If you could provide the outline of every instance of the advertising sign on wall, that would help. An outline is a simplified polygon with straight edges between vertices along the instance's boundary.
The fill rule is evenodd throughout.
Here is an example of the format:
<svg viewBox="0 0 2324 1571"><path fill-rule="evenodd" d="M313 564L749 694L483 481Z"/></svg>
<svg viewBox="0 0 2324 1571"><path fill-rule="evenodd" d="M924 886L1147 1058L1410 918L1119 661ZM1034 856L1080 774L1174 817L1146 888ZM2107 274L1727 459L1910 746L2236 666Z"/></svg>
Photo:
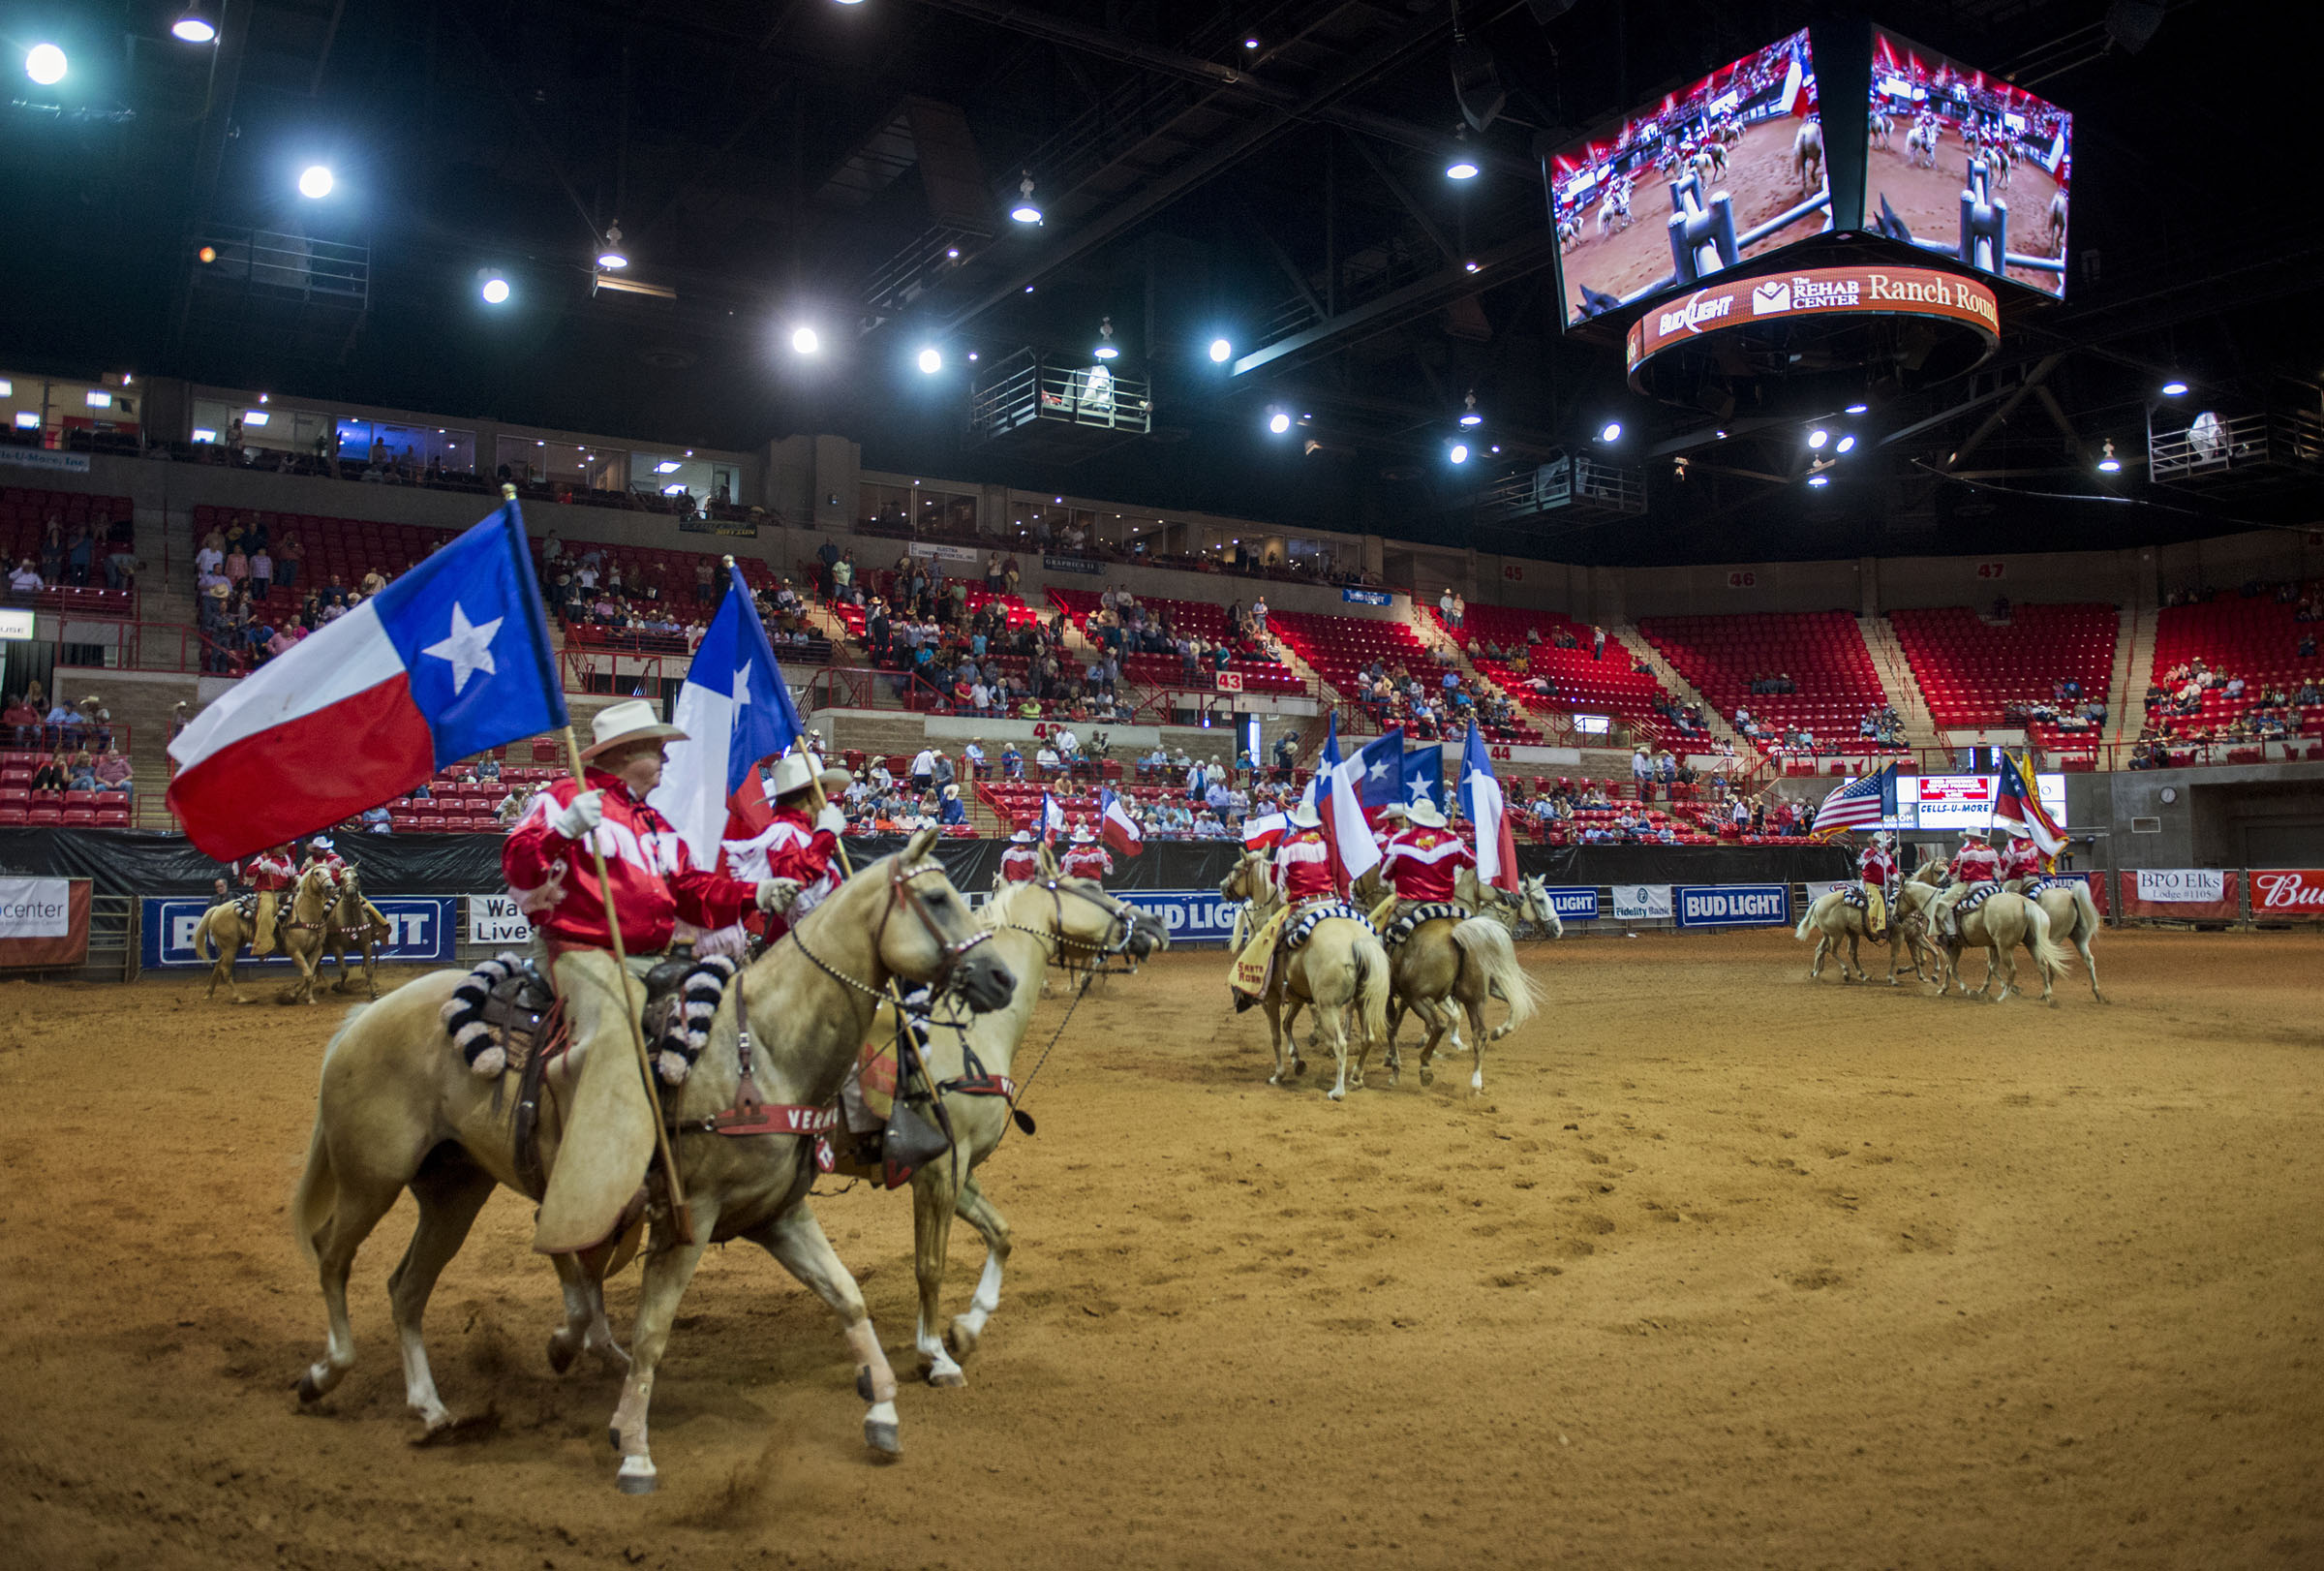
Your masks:
<svg viewBox="0 0 2324 1571"><path fill-rule="evenodd" d="M1596 920L1600 915L1600 900L1597 886L1547 887L1546 893L1561 922Z"/></svg>
<svg viewBox="0 0 2324 1571"><path fill-rule="evenodd" d="M26 969L81 965L87 957L91 885L87 878L0 878L0 969Z"/></svg>
<svg viewBox="0 0 2324 1571"><path fill-rule="evenodd" d="M1673 892L1676 920L1681 927L1749 927L1791 924L1789 884L1737 884L1711 886L1677 886Z"/></svg>
<svg viewBox="0 0 2324 1571"><path fill-rule="evenodd" d="M2252 916L2276 918L2294 917L2324 920L2324 870L2254 870L2250 873Z"/></svg>
<svg viewBox="0 0 2324 1571"><path fill-rule="evenodd" d="M1391 606L1394 601L1390 592L1353 588L1343 589L1343 602L1358 603L1383 607Z"/></svg>
<svg viewBox="0 0 2324 1571"><path fill-rule="evenodd" d="M1664 350L1708 332L1815 317L1868 316L1925 316L1963 323L1999 339L1999 306L1994 291L1976 280L1919 266L1881 264L1795 269L1777 274L1750 274L1710 284L1658 311L1648 311L1633 323L1627 335L1627 368L1632 371Z"/></svg>
<svg viewBox="0 0 2324 1571"><path fill-rule="evenodd" d="M1172 943L1231 940L1239 903L1220 896L1214 889L1160 891L1112 891L1121 902L1160 915L1168 925Z"/></svg>
<svg viewBox="0 0 2324 1571"><path fill-rule="evenodd" d="M520 909L515 897L505 893L469 895L469 942L481 945L514 944L521 947L530 941L531 921Z"/></svg>
<svg viewBox="0 0 2324 1571"><path fill-rule="evenodd" d="M454 955L454 896L406 897L384 896L373 900L390 925L391 940L379 950L380 960L398 963L448 963ZM148 897L142 899L142 966L147 970L201 967L207 964L195 953L194 930L212 903L208 898ZM289 966L288 958L278 953L260 964Z"/></svg>
<svg viewBox="0 0 2324 1571"><path fill-rule="evenodd" d="M911 556L925 559L972 565L979 561L979 554L974 548L914 539L907 548Z"/></svg>
<svg viewBox="0 0 2324 1571"><path fill-rule="evenodd" d="M1672 886L1660 884L1611 884L1611 916L1618 921L1669 920L1673 914Z"/></svg>
<svg viewBox="0 0 2324 1571"><path fill-rule="evenodd" d="M1064 571L1094 575L1103 572L1102 563L1079 558L1045 555L1042 559L1044 570L1052 571Z"/></svg>
<svg viewBox="0 0 2324 1571"><path fill-rule="evenodd" d="M2225 899L2226 873L2218 869L2136 870L2136 898L2143 902L2157 904L2213 904Z"/></svg>
<svg viewBox="0 0 2324 1571"><path fill-rule="evenodd" d="M1899 816L1883 825L1892 828L1949 831L1983 828L1991 824L1997 779L1994 775L1926 775L1899 777ZM2037 797L2054 823L2062 829L2068 828L2064 776L2061 773L2039 773L2034 780Z"/></svg>

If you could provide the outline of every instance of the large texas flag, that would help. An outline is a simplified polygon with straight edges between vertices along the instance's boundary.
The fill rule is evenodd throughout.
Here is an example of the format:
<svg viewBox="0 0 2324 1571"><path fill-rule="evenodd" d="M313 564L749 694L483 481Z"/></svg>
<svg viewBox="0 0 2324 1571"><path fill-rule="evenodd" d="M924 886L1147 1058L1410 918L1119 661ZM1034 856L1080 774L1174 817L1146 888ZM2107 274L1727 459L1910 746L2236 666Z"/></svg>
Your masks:
<svg viewBox="0 0 2324 1571"><path fill-rule="evenodd" d="M1513 892L1520 888L1514 843L1503 793L1491 767L1489 751L1476 723L1472 720L1466 737L1459 789L1461 808L1475 828L1478 879L1483 884Z"/></svg>
<svg viewBox="0 0 2324 1571"><path fill-rule="evenodd" d="M229 861L330 826L412 788L444 765L521 737L565 727L568 719L518 508L511 501L380 592L262 666L204 709L168 747L179 769L167 796L193 842L211 857Z"/></svg>
<svg viewBox="0 0 2324 1571"><path fill-rule="evenodd" d="M669 745L663 778L648 799L686 840L697 867L716 866L722 839L753 836L771 820L756 770L763 758L789 751L802 729L799 714L740 569L729 565L730 589L702 638L675 704L672 721L688 738Z"/></svg>

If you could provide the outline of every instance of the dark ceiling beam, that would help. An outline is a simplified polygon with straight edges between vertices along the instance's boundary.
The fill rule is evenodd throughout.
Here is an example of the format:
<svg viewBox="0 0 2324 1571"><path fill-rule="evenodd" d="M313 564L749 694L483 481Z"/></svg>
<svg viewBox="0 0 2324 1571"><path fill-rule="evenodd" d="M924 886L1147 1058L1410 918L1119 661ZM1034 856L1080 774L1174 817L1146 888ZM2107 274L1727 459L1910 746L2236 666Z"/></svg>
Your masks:
<svg viewBox="0 0 2324 1571"><path fill-rule="evenodd" d="M1947 469L1955 468L1981 446L2047 378L2064 359L2063 354L2048 355L2034 363L2015 389L2000 406L1990 414L1947 460Z"/></svg>
<svg viewBox="0 0 2324 1571"><path fill-rule="evenodd" d="M1267 229L1257 214L1238 199L1237 204L1250 232L1255 236L1304 303L1319 321L1327 319L1330 314L1324 301L1318 296L1303 271Z"/></svg>
<svg viewBox="0 0 2324 1571"><path fill-rule="evenodd" d="M324 29L321 46L309 82L308 97L319 97L324 72L330 57L344 14L345 0L334 0L330 15Z"/></svg>
<svg viewBox="0 0 2324 1571"><path fill-rule="evenodd" d="M1358 139L1354 143L1359 154L1416 224L1449 262L1456 262L1462 260L1432 217L1411 195L1367 141Z"/></svg>
<svg viewBox="0 0 2324 1571"><path fill-rule="evenodd" d="M1233 375L1239 377L1270 367L1283 370L1330 351L1394 328L1442 307L1464 295L1524 278L1551 264L1556 255L1556 235L1547 231L1522 235L1478 256L1478 271L1469 273L1465 264L1453 265L1252 352L1234 362Z"/></svg>
<svg viewBox="0 0 2324 1571"><path fill-rule="evenodd" d="M1412 28L1364 52L1301 100L1299 107L1270 112L1156 179L1135 195L1044 249L1031 261L967 302L947 321L947 330L956 331L999 305L1012 300L1073 261L1125 233L1344 96L1358 90L1433 43L1450 24L1434 21ZM946 5L986 5L989 0L928 0Z"/></svg>

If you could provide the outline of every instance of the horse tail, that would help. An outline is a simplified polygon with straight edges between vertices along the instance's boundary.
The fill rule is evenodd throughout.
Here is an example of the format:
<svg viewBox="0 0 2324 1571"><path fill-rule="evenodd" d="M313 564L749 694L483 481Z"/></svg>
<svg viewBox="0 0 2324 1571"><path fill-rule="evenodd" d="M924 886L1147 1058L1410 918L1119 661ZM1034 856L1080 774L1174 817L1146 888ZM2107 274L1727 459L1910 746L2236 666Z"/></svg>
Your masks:
<svg viewBox="0 0 2324 1571"><path fill-rule="evenodd" d="M1457 924L1452 936L1456 946L1477 962L1486 980L1488 996L1496 994L1508 1001L1510 1013L1502 1024L1488 1032L1486 1040L1496 1040L1527 1023L1544 1001L1538 985L1520 967L1508 933L1491 919L1472 918Z"/></svg>
<svg viewBox="0 0 2324 1571"><path fill-rule="evenodd" d="M2074 932L2094 937L2101 926L2101 920L2089 885L2085 880L2073 880L2072 889L2078 919Z"/></svg>
<svg viewBox="0 0 2324 1571"><path fill-rule="evenodd" d="M2037 902L2026 902L2030 916L2030 947L2038 965L2052 976L2064 974L2072 958L2071 952L2051 939L2049 917Z"/></svg>
<svg viewBox="0 0 2324 1571"><path fill-rule="evenodd" d="M212 941L211 923L215 911L206 911L199 921L193 936L193 944L198 960L204 965L214 964L215 956L205 946L205 941Z"/></svg>
<svg viewBox="0 0 2324 1571"><path fill-rule="evenodd" d="M310 1266L319 1264L315 1238L336 1208L338 1189L335 1172L329 1157L325 1130L325 1109L320 1097L306 1160L290 1207L296 1249ZM323 1061L326 1071L330 1061L368 1005L358 1003L350 1009L344 1022L325 1046Z"/></svg>
<svg viewBox="0 0 2324 1571"><path fill-rule="evenodd" d="M1813 902L1803 912L1795 928L1794 938L1798 941L1806 941L1810 939L1812 928L1815 922L1819 902Z"/></svg>
<svg viewBox="0 0 2324 1571"><path fill-rule="evenodd" d="M1385 950L1376 940L1367 937L1352 950L1356 972L1361 1024L1369 1042L1382 1045L1389 1041L1388 1015L1391 986L1391 970Z"/></svg>

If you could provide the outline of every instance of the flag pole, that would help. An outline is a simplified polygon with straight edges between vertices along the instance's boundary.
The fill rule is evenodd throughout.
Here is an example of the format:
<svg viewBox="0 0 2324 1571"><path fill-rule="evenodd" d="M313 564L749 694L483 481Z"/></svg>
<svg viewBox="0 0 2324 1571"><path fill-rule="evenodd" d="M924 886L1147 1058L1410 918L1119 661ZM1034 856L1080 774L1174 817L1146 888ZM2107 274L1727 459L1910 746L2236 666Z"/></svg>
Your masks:
<svg viewBox="0 0 2324 1571"><path fill-rule="evenodd" d="M690 1215L660 1106L660 1098L637 1013L627 1005L627 965L624 940L610 889L603 852L593 833L590 842L611 944L622 978L625 1017L653 1115L657 1159L664 1173L674 1226L680 1234L690 1240L692 1229ZM567 759L574 780L587 789L585 768L573 728L569 723L562 729Z"/></svg>

